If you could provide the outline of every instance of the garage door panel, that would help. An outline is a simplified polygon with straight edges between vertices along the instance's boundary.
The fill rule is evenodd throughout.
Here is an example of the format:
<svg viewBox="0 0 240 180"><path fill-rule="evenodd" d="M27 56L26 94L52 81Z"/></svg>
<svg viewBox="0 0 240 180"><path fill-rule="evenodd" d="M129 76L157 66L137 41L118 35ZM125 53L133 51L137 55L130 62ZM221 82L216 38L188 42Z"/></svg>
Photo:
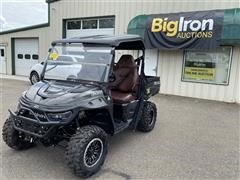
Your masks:
<svg viewBox="0 0 240 180"><path fill-rule="evenodd" d="M65 31L67 39L68 38L85 36L100 35L113 35L114 33L115 22L115 18L113 17L102 17L98 18L87 18L81 19L67 20L65 25L66 27L66 31Z"/></svg>
<svg viewBox="0 0 240 180"><path fill-rule="evenodd" d="M38 54L39 49L38 48L38 39L15 39L15 71L16 75L29 76L31 67L36 64L38 63Z"/></svg>

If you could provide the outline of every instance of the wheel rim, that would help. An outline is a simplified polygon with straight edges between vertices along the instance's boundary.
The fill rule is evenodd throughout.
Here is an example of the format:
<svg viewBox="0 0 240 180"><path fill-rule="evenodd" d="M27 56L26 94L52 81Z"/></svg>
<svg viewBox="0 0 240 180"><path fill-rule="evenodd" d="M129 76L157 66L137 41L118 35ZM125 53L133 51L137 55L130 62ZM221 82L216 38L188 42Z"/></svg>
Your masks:
<svg viewBox="0 0 240 180"><path fill-rule="evenodd" d="M98 163L101 158L103 151L103 143L101 139L99 138L95 138L91 140L88 144L84 152L84 162L85 166L89 167L93 167L94 166Z"/></svg>
<svg viewBox="0 0 240 180"><path fill-rule="evenodd" d="M32 75L32 76L31 80L33 84L37 83L38 81L38 77L36 75Z"/></svg>
<svg viewBox="0 0 240 180"><path fill-rule="evenodd" d="M150 113L149 111L148 121L148 125L151 126L152 126L155 120L155 114L153 109L151 109Z"/></svg>

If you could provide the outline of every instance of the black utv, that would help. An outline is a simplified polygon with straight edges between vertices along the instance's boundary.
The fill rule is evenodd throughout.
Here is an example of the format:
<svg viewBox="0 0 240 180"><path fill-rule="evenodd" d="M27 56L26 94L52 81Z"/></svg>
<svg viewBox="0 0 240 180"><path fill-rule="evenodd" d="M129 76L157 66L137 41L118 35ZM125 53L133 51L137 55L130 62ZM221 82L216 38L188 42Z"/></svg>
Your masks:
<svg viewBox="0 0 240 180"><path fill-rule="evenodd" d="M113 36L98 35L85 37L59 40L52 42L52 46L49 50L48 57L44 63L44 67L41 76L41 81L35 84L22 94L16 112L9 110L10 114L3 127L2 135L4 140L8 146L16 150L23 150L32 147L39 142L46 146L56 145L64 141L68 143L66 149L66 158L68 166L77 175L83 177L88 177L97 172L103 164L107 154L108 142L108 135L113 135L122 131L128 128L133 130L137 129L144 132L149 132L154 128L156 120L157 112L156 105L148 100L151 96L158 94L160 87L160 77L146 76L144 72L144 52L145 50L143 40L138 36L133 35ZM133 51L135 56L130 55Z"/></svg>

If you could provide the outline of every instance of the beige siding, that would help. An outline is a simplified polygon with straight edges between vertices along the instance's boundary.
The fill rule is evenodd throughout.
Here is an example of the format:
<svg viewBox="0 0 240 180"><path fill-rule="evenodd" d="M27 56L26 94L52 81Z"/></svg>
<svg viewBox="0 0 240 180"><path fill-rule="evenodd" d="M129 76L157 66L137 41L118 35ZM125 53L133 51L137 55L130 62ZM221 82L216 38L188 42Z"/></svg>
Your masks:
<svg viewBox="0 0 240 180"><path fill-rule="evenodd" d="M13 33L4 35L0 35L0 44L4 44L2 45L6 46L6 59L7 65L6 63L7 69L7 74L12 74L12 65L11 46L11 38L25 38L38 37L39 39L39 61L43 61L46 56L46 53L50 42L48 33L50 28L46 27L45 28L41 28L32 30L25 31Z"/></svg>
<svg viewBox="0 0 240 180"><path fill-rule="evenodd" d="M234 91L236 99L236 102L239 103L240 103L240 51L238 54L238 63L236 73L235 87Z"/></svg>
<svg viewBox="0 0 240 180"><path fill-rule="evenodd" d="M111 0L96 1L92 0L85 1L73 0L64 0L51 4L51 26L50 37L54 38L54 39L62 37L62 19L81 17L91 17L100 16L115 15L116 19L115 28L115 33L118 34L126 33L127 26L129 21L134 17L140 14L168 13L173 12L190 11L201 10L220 9L233 8L240 7L239 1L235 0L228 0L230 1L223 0L211 1L207 0L199 1L188 0L182 1L178 0L164 1L157 1L149 0L151 1L143 0L132 0L134 1L126 0L119 0L115 1Z"/></svg>
<svg viewBox="0 0 240 180"><path fill-rule="evenodd" d="M233 0L228 1L224 0L211 1L207 0L203 1L195 1L191 0L185 1L167 1L163 2L155 1L135 1L137 0L131 1L127 0L123 1L91 1L65 0L58 3L53 3L51 8L55 8L52 12L51 24L55 27L55 31L52 31L51 37L61 38L62 20L63 19L79 17L89 17L100 16L115 15L115 34L121 34L126 33L128 22L134 17L140 14L169 13L171 12L192 11L199 10L222 9L240 7L240 1ZM172 52L164 51L159 52L159 60L158 73L161 77L162 82L161 93L172 94L176 95L194 97L199 98L216 100L232 102L236 101L236 87L234 87L236 79L236 69L239 58L240 48L234 48L233 53L232 69L231 73L229 86L224 86L204 84L197 83L181 82L181 74L182 68L183 52L179 51Z"/></svg>
<svg viewBox="0 0 240 180"><path fill-rule="evenodd" d="M62 38L63 23L63 19L74 18L78 18L115 15L115 34L121 34L126 33L128 22L134 17L140 14L166 13L186 11L207 10L215 9L240 8L240 0L190 0L180 1L182 0L159 1L155 0L119 0L115 1L111 0L62 0L50 4L50 27L3 35L0 35L0 43L5 43L7 46L7 73L11 75L11 37L39 37L39 50L40 58L43 59L52 40L58 39ZM223 86L194 83L181 82L181 72L182 68L183 52L179 51L175 51L170 53L167 51L159 51L158 68L158 73L161 77L162 84L161 91L162 93L201 98L225 101L231 102L236 101L240 102L239 86L240 80L240 76L239 72L240 66L240 47L234 47L233 52L232 67L229 86Z"/></svg>
<svg viewBox="0 0 240 180"><path fill-rule="evenodd" d="M159 57L158 74L161 78L161 93L166 94L172 94L182 96L192 97L206 99L224 101L228 102L232 102L239 101L239 74L240 52L240 47L234 47L233 50L231 69L230 77L229 81L229 85L226 86L222 85L213 85L209 84L197 83L185 82L181 81L182 71L183 56L183 52L179 51L174 51L170 53L169 51L159 51Z"/></svg>

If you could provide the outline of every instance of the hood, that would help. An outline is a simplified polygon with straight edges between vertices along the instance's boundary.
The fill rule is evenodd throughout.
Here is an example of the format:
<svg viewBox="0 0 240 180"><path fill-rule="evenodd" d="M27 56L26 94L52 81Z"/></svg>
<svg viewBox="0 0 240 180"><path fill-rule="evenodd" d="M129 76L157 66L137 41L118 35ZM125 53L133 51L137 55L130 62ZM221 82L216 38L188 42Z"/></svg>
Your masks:
<svg viewBox="0 0 240 180"><path fill-rule="evenodd" d="M26 105L26 103L32 106L39 108L44 107L48 109L57 109L61 108L70 109L76 107L82 106L86 106L89 102L97 98L104 97L103 92L99 87L95 85L83 84L76 84L67 82L63 82L52 81L48 82L39 82L35 84L27 91L23 94L21 99Z"/></svg>

